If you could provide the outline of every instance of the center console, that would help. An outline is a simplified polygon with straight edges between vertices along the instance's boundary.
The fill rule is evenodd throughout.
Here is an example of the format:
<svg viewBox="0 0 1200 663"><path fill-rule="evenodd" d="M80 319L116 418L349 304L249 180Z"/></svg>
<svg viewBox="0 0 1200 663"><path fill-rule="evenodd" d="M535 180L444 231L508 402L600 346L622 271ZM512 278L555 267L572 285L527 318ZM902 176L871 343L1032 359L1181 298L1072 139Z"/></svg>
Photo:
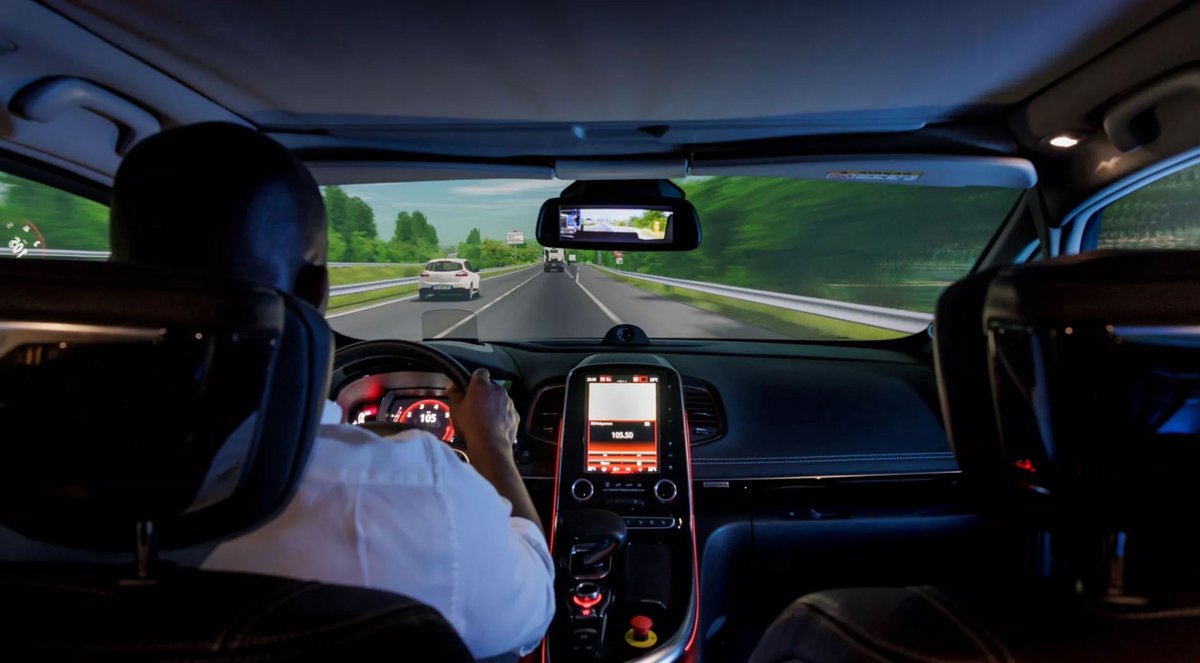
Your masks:
<svg viewBox="0 0 1200 663"><path fill-rule="evenodd" d="M609 355L588 357L568 377L559 447L551 547L556 567L557 612L544 644L546 661L668 661L680 658L693 641L698 611L696 552L693 528L689 449L680 375L665 361L652 355Z"/></svg>

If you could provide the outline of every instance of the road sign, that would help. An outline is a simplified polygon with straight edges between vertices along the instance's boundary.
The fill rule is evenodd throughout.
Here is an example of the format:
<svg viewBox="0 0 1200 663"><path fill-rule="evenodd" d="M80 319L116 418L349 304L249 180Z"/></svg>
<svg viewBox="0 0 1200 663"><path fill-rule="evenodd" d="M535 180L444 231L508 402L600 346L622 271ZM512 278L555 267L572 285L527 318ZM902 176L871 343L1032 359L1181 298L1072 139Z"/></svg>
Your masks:
<svg viewBox="0 0 1200 663"><path fill-rule="evenodd" d="M622 265L623 263L623 257L616 257L615 261L617 265Z"/></svg>
<svg viewBox="0 0 1200 663"><path fill-rule="evenodd" d="M524 232L520 231L514 230L506 233L506 243L509 245L514 245L525 244Z"/></svg>

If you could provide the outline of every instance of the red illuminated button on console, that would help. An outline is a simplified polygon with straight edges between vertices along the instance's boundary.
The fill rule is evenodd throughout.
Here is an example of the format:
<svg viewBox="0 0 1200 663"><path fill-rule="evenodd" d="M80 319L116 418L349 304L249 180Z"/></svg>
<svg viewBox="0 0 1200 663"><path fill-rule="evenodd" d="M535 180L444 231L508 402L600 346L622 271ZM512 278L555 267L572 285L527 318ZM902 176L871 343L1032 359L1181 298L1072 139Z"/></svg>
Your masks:
<svg viewBox="0 0 1200 663"><path fill-rule="evenodd" d="M649 617L643 616L636 616L631 619L631 625L633 632L633 638L637 641L644 641L648 639L653 623Z"/></svg>
<svg viewBox="0 0 1200 663"><path fill-rule="evenodd" d="M572 599L573 603L581 608L588 609L600 603L603 598L599 586L595 583L580 583L575 589L572 595Z"/></svg>

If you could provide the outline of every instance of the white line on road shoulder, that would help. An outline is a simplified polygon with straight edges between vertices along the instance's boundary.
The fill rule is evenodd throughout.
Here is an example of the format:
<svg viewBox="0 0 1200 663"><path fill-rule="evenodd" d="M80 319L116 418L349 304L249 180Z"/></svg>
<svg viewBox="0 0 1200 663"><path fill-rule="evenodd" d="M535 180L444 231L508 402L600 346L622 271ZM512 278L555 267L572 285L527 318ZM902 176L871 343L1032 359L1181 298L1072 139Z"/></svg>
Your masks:
<svg viewBox="0 0 1200 663"><path fill-rule="evenodd" d="M381 303L374 304L341 312L334 313L325 315L326 319L329 319L352 314L371 309L400 302L409 301L419 296L414 294L401 298L388 300Z"/></svg>
<svg viewBox="0 0 1200 663"><path fill-rule="evenodd" d="M585 287L580 281L581 268L577 267L575 282L579 287L601 310L614 324L621 324L621 320L604 304Z"/></svg>
<svg viewBox="0 0 1200 663"><path fill-rule="evenodd" d="M440 339L445 337L449 334L469 321L477 317L481 313L497 303L517 289L541 275L544 272L536 272L533 276L510 289L484 306L476 310L470 315L464 318L452 326L432 338L436 339Z"/></svg>

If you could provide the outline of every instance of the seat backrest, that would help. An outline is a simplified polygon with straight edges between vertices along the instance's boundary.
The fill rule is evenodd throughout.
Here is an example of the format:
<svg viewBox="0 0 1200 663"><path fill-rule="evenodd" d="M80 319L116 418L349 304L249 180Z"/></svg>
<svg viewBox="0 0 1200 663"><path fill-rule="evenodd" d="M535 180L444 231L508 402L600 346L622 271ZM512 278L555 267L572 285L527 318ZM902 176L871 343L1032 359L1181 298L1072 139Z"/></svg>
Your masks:
<svg viewBox="0 0 1200 663"><path fill-rule="evenodd" d="M0 289L0 431L0 524L40 541L87 550L132 551L135 523L152 522L159 546L173 550L226 537L262 522L285 504L304 468L328 390L332 347L329 329L317 310L283 293L266 288L205 285L166 270L105 263L11 263L0 264L0 280L22 287ZM246 473L231 496L207 508L189 510L217 450L248 419Z"/></svg>
<svg viewBox="0 0 1200 663"><path fill-rule="evenodd" d="M1200 596L1200 574L1193 560L1200 554L1200 529L1188 524L1200 490L1194 478L1200 471L1200 252L1190 251L1100 252L992 271L971 277L949 289L938 304L937 361L947 430L967 479L983 487L988 504L1033 528L1055 533L1057 564L1073 558L1071 573L1086 593L1098 597L1138 595L1150 604L1173 605ZM1110 577L1117 566L1123 568L1119 578Z"/></svg>
<svg viewBox="0 0 1200 663"><path fill-rule="evenodd" d="M29 660L364 660L399 657L414 660L472 660L464 644L437 611L405 597L373 590L241 574L187 570L154 561L154 549L181 549L219 541L262 523L286 505L302 475L328 391L332 356L331 331L316 308L271 288L206 283L169 270L108 263L42 263L0 261L0 281L21 286L0 289L0 524L36 541L98 553L124 552L138 562L120 565L0 564L0 594L7 607L0 628L6 654ZM232 492L206 506L194 507L214 456L232 439L243 440L245 470Z"/></svg>
<svg viewBox="0 0 1200 663"><path fill-rule="evenodd" d="M111 567L70 565L0 564L0 595L9 607L0 629L7 660L94 661L374 661L473 661L469 651L449 624L435 609L405 597L381 591L257 575L209 572L171 568L157 570L152 582L138 583Z"/></svg>

